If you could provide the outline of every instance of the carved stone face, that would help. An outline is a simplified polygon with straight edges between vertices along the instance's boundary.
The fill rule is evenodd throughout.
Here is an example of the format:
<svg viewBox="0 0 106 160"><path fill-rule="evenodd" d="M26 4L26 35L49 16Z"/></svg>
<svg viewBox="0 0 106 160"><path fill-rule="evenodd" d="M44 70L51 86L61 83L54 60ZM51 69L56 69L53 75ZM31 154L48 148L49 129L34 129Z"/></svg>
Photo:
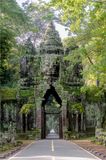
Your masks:
<svg viewBox="0 0 106 160"><path fill-rule="evenodd" d="M45 54L47 55L43 56L42 61L42 65L41 69L42 67L42 72L44 76L44 79L48 82L46 83L51 84L57 80L59 76L59 68L60 64L58 61L57 63L58 57L57 55L51 55Z"/></svg>

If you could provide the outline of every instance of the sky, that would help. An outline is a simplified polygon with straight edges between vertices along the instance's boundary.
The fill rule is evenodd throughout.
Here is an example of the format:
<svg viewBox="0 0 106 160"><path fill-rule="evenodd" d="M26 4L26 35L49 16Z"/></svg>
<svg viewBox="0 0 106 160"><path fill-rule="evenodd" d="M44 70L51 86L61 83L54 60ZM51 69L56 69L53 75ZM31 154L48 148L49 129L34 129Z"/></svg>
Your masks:
<svg viewBox="0 0 106 160"><path fill-rule="evenodd" d="M63 39L68 36L68 31L65 30L64 26L63 26L59 24L55 23L56 30L58 31L61 38L62 39ZM26 1L27 0L16 0L19 5L21 6L22 3ZM29 0L32 2L36 2L38 0ZM48 0L46 0L46 1L47 1Z"/></svg>

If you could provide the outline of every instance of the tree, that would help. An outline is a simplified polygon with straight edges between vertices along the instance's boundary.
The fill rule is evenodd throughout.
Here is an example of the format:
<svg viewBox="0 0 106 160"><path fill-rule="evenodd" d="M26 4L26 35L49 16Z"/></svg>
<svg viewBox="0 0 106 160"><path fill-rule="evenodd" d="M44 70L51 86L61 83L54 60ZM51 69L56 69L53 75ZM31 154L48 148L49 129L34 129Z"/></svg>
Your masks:
<svg viewBox="0 0 106 160"><path fill-rule="evenodd" d="M1 46L0 51L1 55L0 53L0 60L1 58L0 63L0 73L1 85L4 84L5 84L9 81L11 80L12 73L10 72L11 68L11 65L9 63L9 59L10 57L9 52L11 52L11 48L13 47L14 39L14 37L13 32L9 31L9 28L8 30L2 27L0 30L1 34L0 41Z"/></svg>
<svg viewBox="0 0 106 160"><path fill-rule="evenodd" d="M39 46L40 42L41 42L47 27L49 23L53 21L54 22L60 23L61 25L61 21L58 14L56 12L54 8L49 8L47 4L47 2L41 0L39 1L28 3L28 1L26 1L23 5L25 11L28 16L29 16L33 26L35 26L35 27L32 33L30 33L31 38L32 37L34 45L37 46Z"/></svg>
<svg viewBox="0 0 106 160"><path fill-rule="evenodd" d="M4 0L2 1L0 1L0 18L1 16L0 26L4 26L4 27L9 29L13 31L15 31L15 33L16 35L25 31L26 28L28 30L29 25L27 24L29 24L28 21L29 20L27 15L25 13L19 6L16 1L17 0L7 0L9 1Z"/></svg>
<svg viewBox="0 0 106 160"><path fill-rule="evenodd" d="M55 0L51 0L49 4L50 7L53 6L57 9L58 9L61 15L61 18L65 24L67 24L69 28L70 26L70 31L76 36L75 39L75 43L77 44L78 48L70 52L70 53L65 59L71 62L71 67L73 62L75 65L80 59L81 64L82 62L83 68L82 72L85 83L84 87L86 91L86 96L90 89L92 91L90 94L93 100L94 101L95 101L95 97L97 101L96 101L100 115L99 116L97 122L99 124L99 128L101 126L101 122L103 110L103 104L106 91L106 85L105 87L106 81L106 44L105 31L106 33L105 18L105 1L99 1L101 0L95 1L79 0L71 0L65 1ZM66 42L70 47L71 43ZM89 102L95 104L95 102Z"/></svg>
<svg viewBox="0 0 106 160"><path fill-rule="evenodd" d="M54 6L60 11L62 20L70 26L71 32L75 33L76 35L76 43L78 44L79 48L75 50L73 55L77 57L79 57L80 56L83 62L85 67L83 71L84 77L87 81L91 77L95 77L95 81L98 80L100 81L100 86L101 84L104 88L106 73L106 69L105 71L106 66L106 62L105 60L106 56L105 51L106 51L105 44L105 29L106 31L105 22L105 2L103 1L91 1L81 0L79 1L75 0L63 1L65 2L58 0L59 1L51 0L50 5L51 6L49 7ZM70 60L71 60L71 56L72 58L74 57L70 55Z"/></svg>
<svg viewBox="0 0 106 160"><path fill-rule="evenodd" d="M16 66L16 61L19 60L19 59L21 52L18 47L17 43L16 42L16 36L17 36L22 33L28 30L28 26L29 24L27 22L28 18L24 12L18 5L15 0L7 0L9 1L3 0L5 1L0 1L0 15L1 19L0 24L0 45L1 43L0 50L0 56L1 60L0 63L1 63L0 68L0 73L1 85L11 83L12 85L14 80L15 81L18 77L19 65L17 64Z"/></svg>
<svg viewBox="0 0 106 160"><path fill-rule="evenodd" d="M77 48L78 48L78 44L76 42L76 37L67 37L69 38L64 38L63 40L63 44L65 52L65 54L69 54L70 53Z"/></svg>

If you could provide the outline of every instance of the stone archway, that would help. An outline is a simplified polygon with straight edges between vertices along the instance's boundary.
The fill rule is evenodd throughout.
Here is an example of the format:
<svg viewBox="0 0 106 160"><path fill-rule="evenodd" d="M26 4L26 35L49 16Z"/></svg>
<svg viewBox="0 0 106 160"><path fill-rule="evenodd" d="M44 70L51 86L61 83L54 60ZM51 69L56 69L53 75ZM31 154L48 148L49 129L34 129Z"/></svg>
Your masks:
<svg viewBox="0 0 106 160"><path fill-rule="evenodd" d="M63 134L62 121L62 101L57 92L56 91L54 86L50 85L50 87L46 92L44 95L41 107L41 138L44 139L46 138L46 119L47 115L58 115L59 125L59 138L63 138ZM56 101L59 105L59 107L57 111L53 112L49 111L49 112L45 109L45 105L48 103L49 99L49 97L52 95L55 99Z"/></svg>

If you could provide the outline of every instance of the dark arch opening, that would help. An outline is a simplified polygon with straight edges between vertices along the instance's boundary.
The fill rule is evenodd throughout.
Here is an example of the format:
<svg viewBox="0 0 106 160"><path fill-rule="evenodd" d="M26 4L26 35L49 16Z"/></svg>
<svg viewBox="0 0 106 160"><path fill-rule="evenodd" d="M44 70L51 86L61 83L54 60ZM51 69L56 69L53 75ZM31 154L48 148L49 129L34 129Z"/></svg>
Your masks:
<svg viewBox="0 0 106 160"><path fill-rule="evenodd" d="M50 96L52 95L60 106L61 108L62 104L62 101L57 92L56 91L54 86L50 85L50 89L47 90L43 98L45 99L42 101L42 107L44 107L48 101Z"/></svg>

